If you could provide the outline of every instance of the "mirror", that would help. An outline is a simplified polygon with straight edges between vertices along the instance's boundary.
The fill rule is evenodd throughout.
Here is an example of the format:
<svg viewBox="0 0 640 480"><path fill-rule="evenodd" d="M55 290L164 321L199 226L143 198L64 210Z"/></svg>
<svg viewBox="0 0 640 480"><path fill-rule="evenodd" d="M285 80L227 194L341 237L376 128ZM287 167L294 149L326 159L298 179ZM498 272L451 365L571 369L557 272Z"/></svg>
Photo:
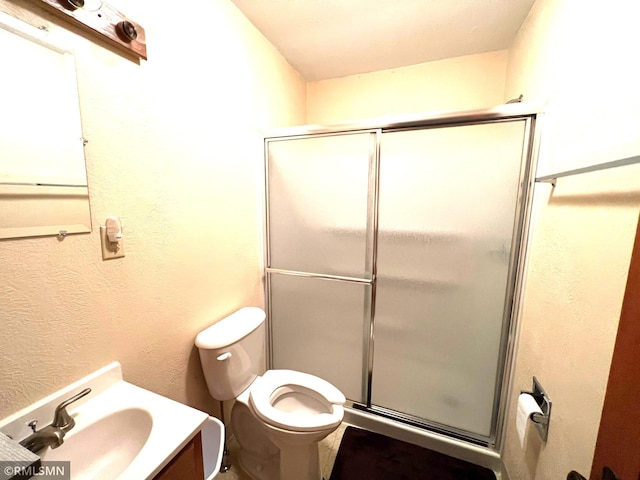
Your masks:
<svg viewBox="0 0 640 480"><path fill-rule="evenodd" d="M0 60L3 72L0 87L0 239L91 232L91 225L88 189L74 56L72 52L51 42L47 33L0 12Z"/></svg>

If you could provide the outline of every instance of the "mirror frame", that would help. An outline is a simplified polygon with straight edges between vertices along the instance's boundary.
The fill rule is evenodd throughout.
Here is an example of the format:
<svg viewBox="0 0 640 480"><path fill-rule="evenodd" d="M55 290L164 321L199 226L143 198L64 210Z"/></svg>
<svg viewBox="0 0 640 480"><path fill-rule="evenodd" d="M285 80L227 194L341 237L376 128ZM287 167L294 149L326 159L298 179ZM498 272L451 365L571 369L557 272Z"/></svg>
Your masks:
<svg viewBox="0 0 640 480"><path fill-rule="evenodd" d="M90 233L92 229L86 162L84 147L86 141L83 134L74 52L44 29L40 29L0 11L0 28L6 32L62 55L57 79L51 71L52 78L64 86L65 93L57 96L54 90L40 92L33 101L20 102L18 106L0 113L9 119L22 118L24 127L24 118L37 119L33 124L34 131L28 131L28 145L16 135L6 140L5 145L4 171L0 171L0 239L55 235L63 236L76 233ZM71 158L59 172L51 168L52 145L45 140L47 136L55 139L60 158ZM31 60L20 56L20 63L11 64L5 65L6 72L19 72ZM34 170L30 171L24 165L30 163ZM43 132L50 124L52 132ZM52 98L51 104L46 103L46 98ZM28 48L24 49L23 55L28 55ZM29 94L26 86L22 94ZM16 167L13 172L10 167L13 163ZM60 110L61 100L65 108ZM29 151L33 152L33 157L29 158Z"/></svg>

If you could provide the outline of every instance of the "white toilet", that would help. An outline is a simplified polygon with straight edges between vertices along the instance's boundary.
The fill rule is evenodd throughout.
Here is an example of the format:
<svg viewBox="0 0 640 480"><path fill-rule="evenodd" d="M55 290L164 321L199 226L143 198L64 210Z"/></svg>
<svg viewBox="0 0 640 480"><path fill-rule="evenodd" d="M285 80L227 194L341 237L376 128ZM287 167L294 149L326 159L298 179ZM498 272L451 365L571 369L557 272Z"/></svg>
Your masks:
<svg viewBox="0 0 640 480"><path fill-rule="evenodd" d="M240 446L239 461L243 469L255 480L317 480L321 478L318 457L318 443L339 426L343 418L345 397L337 388L326 381L315 376L290 370L270 370L265 372L265 313L261 308L246 306L199 333L195 339L209 391L214 399L221 400L237 399L231 411L231 427Z"/></svg>

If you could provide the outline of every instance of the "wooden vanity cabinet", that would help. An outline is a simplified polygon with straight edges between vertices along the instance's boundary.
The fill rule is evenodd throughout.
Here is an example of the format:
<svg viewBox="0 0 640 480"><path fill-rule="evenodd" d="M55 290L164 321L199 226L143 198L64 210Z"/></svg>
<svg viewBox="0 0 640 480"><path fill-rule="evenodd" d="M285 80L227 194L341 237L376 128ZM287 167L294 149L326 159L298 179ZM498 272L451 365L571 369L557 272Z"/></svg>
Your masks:
<svg viewBox="0 0 640 480"><path fill-rule="evenodd" d="M198 432L196 436L166 465L160 473L154 477L154 480L204 480L204 468L202 450L202 443L201 432Z"/></svg>

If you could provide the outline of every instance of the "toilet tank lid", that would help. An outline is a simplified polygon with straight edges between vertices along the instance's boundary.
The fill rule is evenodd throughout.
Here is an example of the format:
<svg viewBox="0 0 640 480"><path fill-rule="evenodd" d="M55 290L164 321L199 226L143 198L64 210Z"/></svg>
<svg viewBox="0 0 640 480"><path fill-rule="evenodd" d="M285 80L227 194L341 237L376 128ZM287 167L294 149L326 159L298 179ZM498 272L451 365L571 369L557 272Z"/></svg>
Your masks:
<svg viewBox="0 0 640 480"><path fill-rule="evenodd" d="M219 321L199 333L196 338L195 343L198 348L209 349L224 348L240 340L252 332L264 322L266 315L264 311L258 307L244 307Z"/></svg>

